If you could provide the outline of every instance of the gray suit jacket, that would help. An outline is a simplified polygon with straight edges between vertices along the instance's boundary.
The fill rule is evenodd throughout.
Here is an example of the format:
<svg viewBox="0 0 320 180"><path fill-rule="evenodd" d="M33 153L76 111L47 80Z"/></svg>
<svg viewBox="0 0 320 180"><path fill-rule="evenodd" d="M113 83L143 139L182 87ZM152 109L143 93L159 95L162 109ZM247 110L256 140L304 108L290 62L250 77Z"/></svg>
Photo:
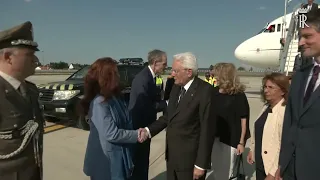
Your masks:
<svg viewBox="0 0 320 180"><path fill-rule="evenodd" d="M302 56L298 54L297 56L296 54L294 65L293 71L295 72L306 66L310 66L308 65L313 64L313 59L312 57L308 57Z"/></svg>
<svg viewBox="0 0 320 180"><path fill-rule="evenodd" d="M279 163L281 167L281 174L283 175L291 172L295 173L298 179L308 180L311 179L319 179L319 166L320 158L319 154L320 144L318 143L320 140L320 120L319 116L320 108L320 86L314 91L306 105L303 107L303 100L309 74L313 67L313 64L301 69L294 74L292 81L287 105L284 120L283 128L281 149ZM293 161L295 162L295 168L290 168Z"/></svg>

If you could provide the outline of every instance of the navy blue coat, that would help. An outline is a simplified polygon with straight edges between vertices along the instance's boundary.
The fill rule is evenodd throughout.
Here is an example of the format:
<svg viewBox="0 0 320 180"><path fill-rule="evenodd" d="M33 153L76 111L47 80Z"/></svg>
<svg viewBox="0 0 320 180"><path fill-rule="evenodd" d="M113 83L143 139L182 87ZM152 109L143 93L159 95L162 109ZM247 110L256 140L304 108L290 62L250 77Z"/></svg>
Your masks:
<svg viewBox="0 0 320 180"><path fill-rule="evenodd" d="M133 120L133 125L134 129L142 128L148 126L156 120L157 116L157 112L163 111L166 106L165 101L159 101L158 96L158 91L153 77L150 70L147 65L145 68L136 75L132 83L132 87L131 91L130 96L129 110Z"/></svg>

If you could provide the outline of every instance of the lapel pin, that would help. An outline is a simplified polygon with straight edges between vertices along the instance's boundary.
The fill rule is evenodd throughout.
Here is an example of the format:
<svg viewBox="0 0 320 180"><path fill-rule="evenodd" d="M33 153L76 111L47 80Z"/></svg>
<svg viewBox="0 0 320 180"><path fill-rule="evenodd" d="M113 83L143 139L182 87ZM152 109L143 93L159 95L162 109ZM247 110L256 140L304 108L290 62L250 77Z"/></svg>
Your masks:
<svg viewBox="0 0 320 180"><path fill-rule="evenodd" d="M10 92L6 89L5 92L6 93Z"/></svg>
<svg viewBox="0 0 320 180"><path fill-rule="evenodd" d="M190 95L193 96L193 94Z"/></svg>

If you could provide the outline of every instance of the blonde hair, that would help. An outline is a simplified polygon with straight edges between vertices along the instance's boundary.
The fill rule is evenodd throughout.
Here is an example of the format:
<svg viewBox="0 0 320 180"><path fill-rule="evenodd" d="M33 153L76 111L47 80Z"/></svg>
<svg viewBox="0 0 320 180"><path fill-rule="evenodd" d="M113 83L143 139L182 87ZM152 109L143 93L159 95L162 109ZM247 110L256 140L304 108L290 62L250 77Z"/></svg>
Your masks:
<svg viewBox="0 0 320 180"><path fill-rule="evenodd" d="M241 83L238 74L237 76L237 71L235 66L231 63L219 63L214 66L214 72L216 79L217 77L219 89L222 89L225 93L230 94L230 95L239 93L244 92L246 87Z"/></svg>

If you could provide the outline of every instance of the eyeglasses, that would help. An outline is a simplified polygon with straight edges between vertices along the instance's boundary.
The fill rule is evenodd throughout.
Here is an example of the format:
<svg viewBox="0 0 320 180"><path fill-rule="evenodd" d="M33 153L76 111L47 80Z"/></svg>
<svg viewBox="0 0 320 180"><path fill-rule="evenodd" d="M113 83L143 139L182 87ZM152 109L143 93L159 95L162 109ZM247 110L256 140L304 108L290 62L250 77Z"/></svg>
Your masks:
<svg viewBox="0 0 320 180"><path fill-rule="evenodd" d="M173 74L174 73L177 74L182 71L189 70L185 68L183 69L178 69L180 70L172 69Z"/></svg>

